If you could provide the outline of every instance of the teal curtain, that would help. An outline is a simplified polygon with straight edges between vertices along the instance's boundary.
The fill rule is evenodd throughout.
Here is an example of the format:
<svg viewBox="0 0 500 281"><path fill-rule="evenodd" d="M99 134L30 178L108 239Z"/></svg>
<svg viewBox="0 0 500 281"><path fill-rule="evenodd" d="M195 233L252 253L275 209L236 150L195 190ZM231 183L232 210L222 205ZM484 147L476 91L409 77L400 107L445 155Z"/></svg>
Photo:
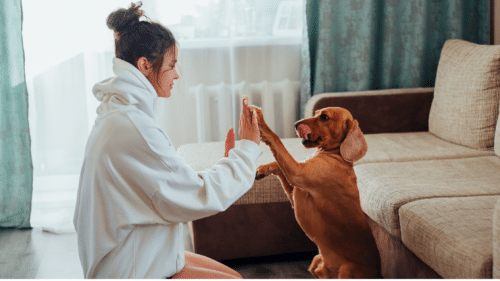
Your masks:
<svg viewBox="0 0 500 281"><path fill-rule="evenodd" d="M490 13L488 0L313 0L306 0L306 24L302 54L301 85L301 111L303 115L306 101L313 95L318 93L418 87L433 87L441 49L447 39L461 39L480 44L488 44L490 39Z"/></svg>
<svg viewBox="0 0 500 281"><path fill-rule="evenodd" d="M28 120L28 99L24 66L24 52L22 38L22 11L21 0L0 1L0 127L0 227L12 227L25 228L30 227L30 220L33 176L33 168L31 154L31 144Z"/></svg>

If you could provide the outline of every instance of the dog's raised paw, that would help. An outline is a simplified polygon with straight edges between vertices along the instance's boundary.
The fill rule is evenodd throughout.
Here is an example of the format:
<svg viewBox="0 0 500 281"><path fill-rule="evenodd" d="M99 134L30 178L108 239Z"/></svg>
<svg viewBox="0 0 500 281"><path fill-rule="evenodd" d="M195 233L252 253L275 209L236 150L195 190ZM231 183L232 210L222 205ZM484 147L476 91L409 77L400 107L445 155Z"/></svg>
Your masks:
<svg viewBox="0 0 500 281"><path fill-rule="evenodd" d="M265 177L267 176L264 174L260 174L262 173L257 172L255 178L255 180L260 180L264 178Z"/></svg>
<svg viewBox="0 0 500 281"><path fill-rule="evenodd" d="M269 167L266 165L262 165L257 168L255 179L258 180L262 179L270 174Z"/></svg>

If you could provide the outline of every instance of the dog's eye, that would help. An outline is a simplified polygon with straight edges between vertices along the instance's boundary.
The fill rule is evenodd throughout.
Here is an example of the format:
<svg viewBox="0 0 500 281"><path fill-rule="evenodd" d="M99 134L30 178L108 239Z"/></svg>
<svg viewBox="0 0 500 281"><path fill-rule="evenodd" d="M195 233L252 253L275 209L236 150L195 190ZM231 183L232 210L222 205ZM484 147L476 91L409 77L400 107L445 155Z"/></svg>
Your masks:
<svg viewBox="0 0 500 281"><path fill-rule="evenodd" d="M325 121L329 120L329 118L326 114L322 114L321 116L320 114L320 120Z"/></svg>

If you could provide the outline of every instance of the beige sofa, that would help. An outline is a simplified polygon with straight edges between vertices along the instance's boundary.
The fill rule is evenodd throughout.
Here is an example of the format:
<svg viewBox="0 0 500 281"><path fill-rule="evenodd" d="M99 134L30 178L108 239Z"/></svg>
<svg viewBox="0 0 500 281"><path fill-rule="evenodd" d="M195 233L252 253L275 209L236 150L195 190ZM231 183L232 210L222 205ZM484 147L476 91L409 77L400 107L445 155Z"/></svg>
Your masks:
<svg viewBox="0 0 500 281"><path fill-rule="evenodd" d="M315 110L329 106L339 106L348 109L358 121L368 143L368 152L355 166L362 207L370 223L381 254L383 277L391 278L500 278L500 203L500 129L499 110L500 102L500 46L482 46L459 40L448 40L443 48L434 88L402 89L344 93L329 93L316 95L309 100L305 114L310 117ZM253 188L224 213L191 223L195 251L220 260L308 251L316 249L299 228L293 218L293 212L276 176L272 176L255 183ZM193 169L201 170L213 166L223 153L224 143L188 144L179 148L178 153ZM298 161L315 152L303 148L298 138L283 139L283 143ZM259 165L273 160L270 151L262 144L264 153L259 160Z"/></svg>

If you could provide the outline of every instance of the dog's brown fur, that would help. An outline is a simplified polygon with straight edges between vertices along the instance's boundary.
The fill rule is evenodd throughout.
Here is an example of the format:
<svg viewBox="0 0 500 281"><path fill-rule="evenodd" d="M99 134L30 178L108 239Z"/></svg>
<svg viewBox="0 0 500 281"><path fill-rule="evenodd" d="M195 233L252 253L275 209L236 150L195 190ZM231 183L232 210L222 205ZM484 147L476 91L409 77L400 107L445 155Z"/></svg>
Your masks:
<svg viewBox="0 0 500 281"><path fill-rule="evenodd" d="M310 265L309 270L316 278L381 278L380 265L380 256L373 236L364 213L361 209L356 177L352 163L366 154L367 145L358 123L346 109L332 107L316 111L314 117L298 121L295 125L299 137L306 138L304 124L311 129L307 140L303 139L303 145L307 148L318 147L317 152L310 158L298 163L285 148L279 138L267 125L259 108L253 106L249 109L257 111L262 140L270 147L276 161L257 168L256 179L260 179L270 174L274 174L278 176L295 212L296 219L309 238L318 246L319 252Z"/></svg>

